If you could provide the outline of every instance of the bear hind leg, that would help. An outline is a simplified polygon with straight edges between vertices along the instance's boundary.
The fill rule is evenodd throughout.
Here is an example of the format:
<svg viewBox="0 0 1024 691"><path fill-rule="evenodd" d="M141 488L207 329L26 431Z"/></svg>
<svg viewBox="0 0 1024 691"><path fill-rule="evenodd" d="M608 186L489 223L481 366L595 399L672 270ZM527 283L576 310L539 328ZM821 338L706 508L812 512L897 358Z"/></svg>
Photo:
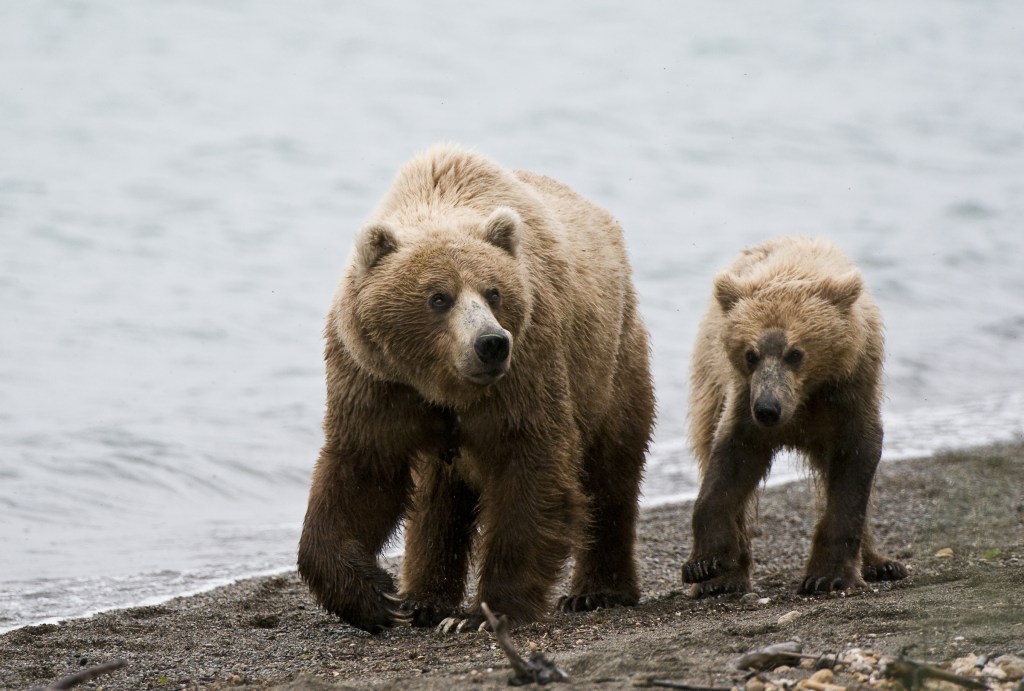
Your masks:
<svg viewBox="0 0 1024 691"><path fill-rule="evenodd" d="M647 437L634 439L632 444L625 445L609 436L594 444L587 455L584 488L589 500L589 513L584 541L575 551L575 564L569 594L559 599L558 608L566 612L579 612L618 606L632 606L638 604L640 593L634 551L635 529L638 511L638 498Z"/></svg>
<svg viewBox="0 0 1024 691"><path fill-rule="evenodd" d="M402 574L402 609L410 613L413 626L433 627L455 612L461 605L465 592L469 555L475 530L478 495L458 477L453 467L444 465L433 458L420 472L412 506L407 519Z"/></svg>

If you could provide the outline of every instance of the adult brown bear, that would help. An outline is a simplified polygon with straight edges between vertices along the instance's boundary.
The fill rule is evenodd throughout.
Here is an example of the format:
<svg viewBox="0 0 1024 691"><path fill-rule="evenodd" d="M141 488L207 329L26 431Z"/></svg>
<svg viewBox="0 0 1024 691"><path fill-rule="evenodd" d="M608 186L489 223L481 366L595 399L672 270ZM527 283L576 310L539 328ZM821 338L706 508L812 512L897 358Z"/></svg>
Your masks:
<svg viewBox="0 0 1024 691"><path fill-rule="evenodd" d="M573 611L637 603L639 596L633 549L639 485L654 414L646 332L639 314L620 228L610 215L551 178L503 169L473 152L439 145L408 162L360 235L332 305L326 329L327 403L324 444L315 468L298 554L299 571L320 604L353 625L372 632L407 620L426 627L454 615L471 627L483 623L481 601L518 624L543 617L566 557L575 554L575 571L562 609ZM400 592L376 558L404 517L405 551ZM460 613L473 546L480 584L468 613Z"/></svg>

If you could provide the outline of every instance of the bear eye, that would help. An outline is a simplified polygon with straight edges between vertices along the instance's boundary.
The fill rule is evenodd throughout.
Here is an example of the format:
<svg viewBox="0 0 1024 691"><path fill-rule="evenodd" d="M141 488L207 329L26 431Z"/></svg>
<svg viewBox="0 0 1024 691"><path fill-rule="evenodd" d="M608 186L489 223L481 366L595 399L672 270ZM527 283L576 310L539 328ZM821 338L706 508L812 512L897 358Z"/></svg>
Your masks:
<svg viewBox="0 0 1024 691"><path fill-rule="evenodd" d="M486 291L484 295L489 305L493 308L498 308L501 303L501 298L499 290L497 288L493 288Z"/></svg>
<svg viewBox="0 0 1024 691"><path fill-rule="evenodd" d="M792 348L784 357L784 361L787 365L795 367L800 365L804 357L804 352L798 348Z"/></svg>
<svg viewBox="0 0 1024 691"><path fill-rule="evenodd" d="M745 354L745 359L747 364L751 369L755 367L758 363L760 359L759 355L752 349L748 349Z"/></svg>
<svg viewBox="0 0 1024 691"><path fill-rule="evenodd" d="M432 295L429 300L430 307L439 311L446 311L452 307L454 303L452 296L440 292Z"/></svg>

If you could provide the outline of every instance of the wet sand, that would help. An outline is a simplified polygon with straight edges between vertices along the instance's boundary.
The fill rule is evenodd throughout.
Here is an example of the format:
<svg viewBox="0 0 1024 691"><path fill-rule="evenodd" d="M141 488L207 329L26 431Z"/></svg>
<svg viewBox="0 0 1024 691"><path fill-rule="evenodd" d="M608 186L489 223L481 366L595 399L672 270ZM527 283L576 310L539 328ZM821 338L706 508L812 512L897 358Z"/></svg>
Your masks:
<svg viewBox="0 0 1024 691"><path fill-rule="evenodd" d="M906 561L912 577L896 584L878 584L863 592L809 598L795 594L816 512L815 488L810 479L765 490L760 498L754 550L756 596L691 600L679 580L679 567L690 550L690 502L643 511L638 544L644 596L638 607L574 615L560 614L513 632L512 642L523 653L540 649L569 675L568 686L608 689L648 686L653 678L704 687L778 687L811 676L811 668L795 666L751 677L730 664L747 650L785 641L799 641L805 653L835 655L863 662L839 665L833 684L894 686L879 678L884 662L910 645L909 658L942 667L968 668L1004 689L1018 688L1013 658L1024 658L1024 440L1015 444L942 454L929 458L881 465L871 519L881 551ZM53 625L25 627L0 635L0 689L24 689L47 684L96 664L123 658L127 665L77 688L104 689L166 689L505 688L509 674L508 662L489 633L445 634L403 627L373 638L320 611L294 573L250 580L160 605L114 611ZM970 654L1003 660L1001 680L992 664L969 666Z"/></svg>

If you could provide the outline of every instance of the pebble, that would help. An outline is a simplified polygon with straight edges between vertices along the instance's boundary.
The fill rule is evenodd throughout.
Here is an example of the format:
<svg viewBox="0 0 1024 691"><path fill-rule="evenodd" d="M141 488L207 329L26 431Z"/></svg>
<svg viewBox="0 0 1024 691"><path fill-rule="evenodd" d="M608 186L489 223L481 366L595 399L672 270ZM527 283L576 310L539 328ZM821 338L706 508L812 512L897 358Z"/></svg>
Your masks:
<svg viewBox="0 0 1024 691"><path fill-rule="evenodd" d="M954 555L952 548L947 547L939 550L933 555L937 558L952 558Z"/></svg>
<svg viewBox="0 0 1024 691"><path fill-rule="evenodd" d="M779 617L778 622L779 626L788 624L800 616L800 612L796 610L793 610Z"/></svg>
<svg viewBox="0 0 1024 691"><path fill-rule="evenodd" d="M757 603L759 605L766 605L770 604L771 600L769 597L763 597L759 599L758 598Z"/></svg>
<svg viewBox="0 0 1024 691"><path fill-rule="evenodd" d="M830 684L834 679L834 673L829 669L820 669L810 676L810 680L822 684Z"/></svg>
<svg viewBox="0 0 1024 691"><path fill-rule="evenodd" d="M755 603L759 601L759 594L754 592L750 592L745 594L739 599L742 604L751 604Z"/></svg>
<svg viewBox="0 0 1024 691"><path fill-rule="evenodd" d="M745 687L746 691L765 691L766 685L761 681L755 677L747 681Z"/></svg>

